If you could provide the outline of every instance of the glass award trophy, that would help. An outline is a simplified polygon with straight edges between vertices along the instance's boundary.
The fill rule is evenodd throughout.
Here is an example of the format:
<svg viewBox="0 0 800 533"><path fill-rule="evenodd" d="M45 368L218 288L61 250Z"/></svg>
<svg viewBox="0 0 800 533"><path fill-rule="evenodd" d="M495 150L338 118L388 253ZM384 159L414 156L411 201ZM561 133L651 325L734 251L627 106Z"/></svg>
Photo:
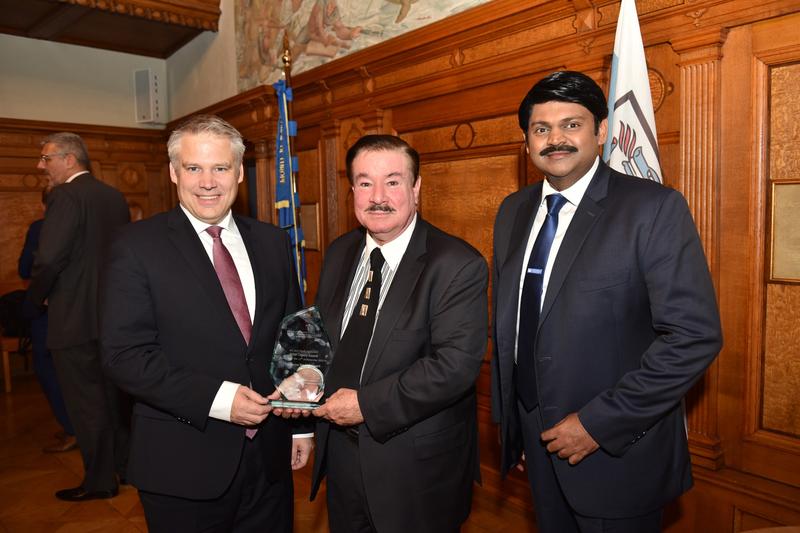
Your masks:
<svg viewBox="0 0 800 533"><path fill-rule="evenodd" d="M322 405L318 402L323 397L325 375L333 358L333 350L323 326L320 314L316 307L312 306L287 316L281 322L270 366L270 374L283 398L269 402L272 406L283 408L313 409Z"/></svg>

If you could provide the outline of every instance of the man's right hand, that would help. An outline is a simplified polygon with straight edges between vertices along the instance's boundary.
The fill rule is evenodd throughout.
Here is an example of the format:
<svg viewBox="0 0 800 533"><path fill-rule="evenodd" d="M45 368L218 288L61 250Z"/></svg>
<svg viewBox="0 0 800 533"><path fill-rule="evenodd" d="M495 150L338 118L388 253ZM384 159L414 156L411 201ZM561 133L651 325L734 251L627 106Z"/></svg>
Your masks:
<svg viewBox="0 0 800 533"><path fill-rule="evenodd" d="M245 426L255 426L261 423L268 415L272 409L267 399L251 389L243 385L239 385L232 403L230 421L233 423Z"/></svg>

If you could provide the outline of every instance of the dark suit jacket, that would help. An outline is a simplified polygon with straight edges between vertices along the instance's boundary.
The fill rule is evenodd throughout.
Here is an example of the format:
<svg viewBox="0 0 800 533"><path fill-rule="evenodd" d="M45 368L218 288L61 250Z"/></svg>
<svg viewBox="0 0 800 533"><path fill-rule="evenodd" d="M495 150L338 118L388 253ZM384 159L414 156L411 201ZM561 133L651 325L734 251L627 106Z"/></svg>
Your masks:
<svg viewBox="0 0 800 533"><path fill-rule="evenodd" d="M234 215L248 252L256 283L256 309L250 345L245 344L211 262L186 215L178 208L126 227L112 243L101 287L101 344L105 369L116 384L135 397L128 478L138 489L186 498L209 499L221 495L235 475L245 439L245 427L208 417L210 408L223 380L244 384L251 383L256 391L265 396L275 389L268 375L268 364L280 320L298 307L299 295L291 268L288 236L276 227ZM290 474L291 437L288 422L269 415L256 439L268 457L267 475L274 479Z"/></svg>
<svg viewBox="0 0 800 533"><path fill-rule="evenodd" d="M418 218L413 234L379 313L358 396L365 423L360 426L359 449L364 484L374 524L379 532L435 532L455 530L469 515L472 483L480 478L477 442L475 381L484 355L487 338L487 262L471 246ZM328 248L316 299L335 350L340 337L345 302L365 240L364 230L356 230L339 238ZM312 485L312 499L325 472L326 444L330 426L323 420L317 424L317 448Z"/></svg>
<svg viewBox="0 0 800 533"><path fill-rule="evenodd" d="M691 476L681 400L721 348L721 332L715 295L701 244L686 202L679 193L647 180L624 176L601 163L574 215L555 260L538 325L535 353L540 412L546 429L574 411L601 448L575 466L553 457L556 474L567 500L579 514L611 518L636 516L658 508L690 487ZM494 299L493 416L501 425L503 474L519 460L521 449L513 379L515 335L519 282L525 246L541 195L541 182L506 197L500 208L494 228Z"/></svg>
<svg viewBox="0 0 800 533"><path fill-rule="evenodd" d="M27 292L26 308L39 308L47 298L51 326L48 332L48 348L55 349L74 347L98 339L97 291L98 275L102 253L115 229L129 222L129 210L124 196L116 189L96 179L90 174L82 174L72 181L55 187L48 196L47 209L33 270L33 276Z"/></svg>

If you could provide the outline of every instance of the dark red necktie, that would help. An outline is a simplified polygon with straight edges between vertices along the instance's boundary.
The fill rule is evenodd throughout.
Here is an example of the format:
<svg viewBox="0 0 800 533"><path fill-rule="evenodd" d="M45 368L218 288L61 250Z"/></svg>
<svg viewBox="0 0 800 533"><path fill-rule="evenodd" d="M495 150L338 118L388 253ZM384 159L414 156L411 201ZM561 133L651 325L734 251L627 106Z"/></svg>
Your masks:
<svg viewBox="0 0 800 533"><path fill-rule="evenodd" d="M220 238L222 228L218 226L210 226L205 230L213 237L213 247L212 252L214 266L230 308L245 340L249 345L252 329L252 325L242 284L231 255Z"/></svg>
<svg viewBox="0 0 800 533"><path fill-rule="evenodd" d="M218 226L210 226L205 230L213 237L213 245L212 252L214 266L230 308L245 340L249 345L252 329L252 325L242 284L231 255L223 243L220 236L222 228ZM254 428L246 428L246 435L249 439L253 438L258 430Z"/></svg>

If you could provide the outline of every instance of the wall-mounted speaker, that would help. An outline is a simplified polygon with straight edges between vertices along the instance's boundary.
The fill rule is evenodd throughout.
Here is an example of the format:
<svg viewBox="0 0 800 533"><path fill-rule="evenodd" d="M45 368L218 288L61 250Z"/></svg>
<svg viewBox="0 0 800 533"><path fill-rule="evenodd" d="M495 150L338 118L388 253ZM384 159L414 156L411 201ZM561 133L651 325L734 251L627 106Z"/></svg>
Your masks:
<svg viewBox="0 0 800 533"><path fill-rule="evenodd" d="M162 116L162 109L160 91L160 85L158 75L149 69L134 70L135 107L136 117L136 123L163 123Z"/></svg>

